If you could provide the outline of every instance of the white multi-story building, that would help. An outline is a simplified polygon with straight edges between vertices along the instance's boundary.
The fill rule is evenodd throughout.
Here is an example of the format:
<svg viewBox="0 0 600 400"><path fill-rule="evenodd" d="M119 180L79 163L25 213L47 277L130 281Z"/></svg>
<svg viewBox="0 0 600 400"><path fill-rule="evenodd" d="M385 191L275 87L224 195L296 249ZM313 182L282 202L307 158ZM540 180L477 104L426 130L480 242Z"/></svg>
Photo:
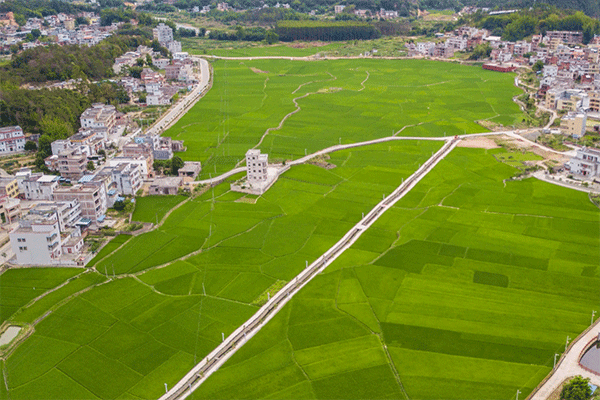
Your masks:
<svg viewBox="0 0 600 400"><path fill-rule="evenodd" d="M158 41L161 45L165 45L169 42L173 42L173 32L172 28L168 26L163 23L159 23L153 30L154 39Z"/></svg>
<svg viewBox="0 0 600 400"><path fill-rule="evenodd" d="M148 163L148 158L143 155L135 155L127 157L115 157L107 161L107 166L115 167L122 163L128 163L136 165L139 169L142 178L147 178L152 171L152 161ZM150 151L150 159L153 160L152 153Z"/></svg>
<svg viewBox="0 0 600 400"><path fill-rule="evenodd" d="M55 214L45 215L47 216L33 215L28 215L19 221L19 226L9 235L12 249L16 256L16 263L30 265L49 265L54 263L62 254L62 249L60 244L61 238L59 224Z"/></svg>
<svg viewBox="0 0 600 400"><path fill-rule="evenodd" d="M16 256L16 263L23 265L41 265L74 264L73 259L60 259L62 255L78 256L82 249L84 244L80 229L74 225L80 218L80 209L77 201L58 203L46 203L37 205L24 217L19 222L19 226L9 235L12 248Z"/></svg>
<svg viewBox="0 0 600 400"><path fill-rule="evenodd" d="M42 216L46 215L55 214L61 232L66 232L68 228L72 228L81 217L81 208L78 200L71 200L73 201L57 202L53 202L41 203L31 210L30 210L29 214Z"/></svg>
<svg viewBox="0 0 600 400"><path fill-rule="evenodd" d="M421 54L428 55L430 51L431 50L436 47L434 42L417 42L416 47L417 51Z"/></svg>
<svg viewBox="0 0 600 400"><path fill-rule="evenodd" d="M51 143L52 155L57 155L61 152L67 150L71 148L71 144L70 140L66 139L64 140L56 140Z"/></svg>
<svg viewBox="0 0 600 400"><path fill-rule="evenodd" d="M565 164L565 168L574 174L586 177L593 177L600 176L600 150L583 147L583 148L577 150L575 157Z"/></svg>
<svg viewBox="0 0 600 400"><path fill-rule="evenodd" d="M177 41L172 41L168 43L167 44L167 48L171 53L175 53L182 52L182 47L181 42Z"/></svg>
<svg viewBox="0 0 600 400"><path fill-rule="evenodd" d="M247 179L250 184L258 184L258 185L266 183L268 179L268 174L267 170L268 164L268 154L261 154L260 150L256 149L251 149L246 152Z"/></svg>
<svg viewBox="0 0 600 400"><path fill-rule="evenodd" d="M22 193L27 200L51 200L53 192L59 185L59 176L51 175L45 175L40 173L21 176L18 180L19 192Z"/></svg>
<svg viewBox="0 0 600 400"><path fill-rule="evenodd" d="M451 37L453 38L448 38L446 41L446 45L447 47L451 47L455 50L460 51L466 49L468 44L468 40L466 38L458 37Z"/></svg>
<svg viewBox="0 0 600 400"><path fill-rule="evenodd" d="M12 126L8 127L0 128L0 155L4 154L8 154L25 151L24 150L26 140L22 130L20 126Z"/></svg>
<svg viewBox="0 0 600 400"><path fill-rule="evenodd" d="M96 133L112 133L116 125L116 108L111 105L105 105L101 103L95 103L91 107L84 111L80 117L81 126L91 130Z"/></svg>
<svg viewBox="0 0 600 400"><path fill-rule="evenodd" d="M112 169L112 181L116 184L116 188L118 192L124 195L135 195L138 190L142 188L143 182L140 165L135 163L121 163Z"/></svg>
<svg viewBox="0 0 600 400"><path fill-rule="evenodd" d="M586 114L582 112L578 112L576 113L570 113L564 116L561 120L561 129L565 135L571 136L575 138L579 138L585 135L587 118Z"/></svg>
<svg viewBox="0 0 600 400"><path fill-rule="evenodd" d="M87 183L66 187L60 187L56 189L53 194L54 201L67 201L78 200L81 207L81 217L88 218L93 222L98 222L104 219L107 209L107 196L104 182L98 182L92 181Z"/></svg>

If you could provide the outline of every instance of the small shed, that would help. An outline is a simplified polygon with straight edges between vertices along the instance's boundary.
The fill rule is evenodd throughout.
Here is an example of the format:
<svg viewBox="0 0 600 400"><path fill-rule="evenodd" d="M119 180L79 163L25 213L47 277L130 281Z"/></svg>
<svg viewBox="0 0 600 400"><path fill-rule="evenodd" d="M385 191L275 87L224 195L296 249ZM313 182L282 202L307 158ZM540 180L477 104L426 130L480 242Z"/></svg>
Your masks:
<svg viewBox="0 0 600 400"><path fill-rule="evenodd" d="M191 178L191 180L193 180L198 176L201 171L201 163L199 162L184 162L184 166L179 169L178 172L179 177L184 178Z"/></svg>
<svg viewBox="0 0 600 400"><path fill-rule="evenodd" d="M161 178L156 178L152 184L150 185L149 192L150 195L173 195L177 194L179 187L181 187L183 182L183 178L179 177L163 177Z"/></svg>

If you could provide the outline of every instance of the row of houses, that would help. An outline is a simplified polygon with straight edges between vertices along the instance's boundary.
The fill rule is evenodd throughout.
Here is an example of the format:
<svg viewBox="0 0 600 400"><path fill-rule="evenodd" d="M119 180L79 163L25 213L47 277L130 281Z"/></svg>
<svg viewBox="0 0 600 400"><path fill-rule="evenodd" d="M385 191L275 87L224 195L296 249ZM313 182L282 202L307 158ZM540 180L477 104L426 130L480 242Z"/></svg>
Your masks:
<svg viewBox="0 0 600 400"><path fill-rule="evenodd" d="M109 37L118 29L119 24L116 23L108 26L101 26L99 17L95 13L85 12L74 15L59 14L46 16L42 18L29 18L24 26L19 27L15 20L12 12L0 13L0 48L5 51L9 49L11 45L20 44L24 50L29 48L54 44L64 45L75 44L91 46L96 44ZM48 41L35 40L30 42L26 40L27 35L35 30L39 30L42 36L52 39ZM91 24L85 25L75 26L75 19L79 16L86 17Z"/></svg>

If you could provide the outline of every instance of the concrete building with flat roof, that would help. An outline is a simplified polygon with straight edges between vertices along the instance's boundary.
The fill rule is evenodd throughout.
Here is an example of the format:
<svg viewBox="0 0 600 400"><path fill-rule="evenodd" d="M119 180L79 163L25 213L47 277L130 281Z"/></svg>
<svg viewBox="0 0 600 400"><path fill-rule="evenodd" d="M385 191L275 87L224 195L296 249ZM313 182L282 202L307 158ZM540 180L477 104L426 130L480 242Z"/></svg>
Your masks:
<svg viewBox="0 0 600 400"><path fill-rule="evenodd" d="M261 185L267 182L268 176L267 170L268 164L268 154L261 154L261 151L257 149L249 149L246 154L247 178L248 182L252 185Z"/></svg>
<svg viewBox="0 0 600 400"><path fill-rule="evenodd" d="M81 208L78 200L70 200L72 201L56 202L46 202L37 204L34 208L29 211L29 214L34 215L46 215L55 214L61 232L65 231L69 228L73 228L78 220L81 218Z"/></svg>
<svg viewBox="0 0 600 400"><path fill-rule="evenodd" d="M600 176L600 150L583 147L583 148L577 150L576 155L569 161L565 164L565 168L573 174L591 178Z"/></svg>
<svg viewBox="0 0 600 400"><path fill-rule="evenodd" d="M182 186L183 182L183 178L179 177L163 177L161 178L156 178L152 184L150 185L149 192L150 195L174 195L178 193L178 189Z"/></svg>
<svg viewBox="0 0 600 400"><path fill-rule="evenodd" d="M93 222L100 222L104 217L107 210L107 196L104 182L98 182L92 181L87 183L64 187L60 187L55 190L53 194L53 200L58 201L67 201L78 200L81 208L81 217L90 219Z"/></svg>
<svg viewBox="0 0 600 400"><path fill-rule="evenodd" d="M59 176L53 175L46 175L39 173L31 174L31 173L18 179L19 192L24 195L25 199L30 200L51 200L54 190L59 187Z"/></svg>
<svg viewBox="0 0 600 400"><path fill-rule="evenodd" d="M560 127L563 133L564 134L575 138L579 138L585 135L586 129L587 117L585 113L580 112L578 113L570 113L562 118Z"/></svg>
<svg viewBox="0 0 600 400"><path fill-rule="evenodd" d="M158 41L163 46L169 42L173 41L173 29L167 25L161 22L153 30L153 35L154 39Z"/></svg>
<svg viewBox="0 0 600 400"><path fill-rule="evenodd" d="M12 249L16 256L16 263L23 265L50 265L56 262L60 257L62 253L62 249L60 245L61 237L59 225L55 214L41 216L39 215L28 215L19 221L19 226L9 234Z"/></svg>
<svg viewBox="0 0 600 400"><path fill-rule="evenodd" d="M135 163L121 163L112 168L111 174L112 178L112 182L116 185L116 189L120 194L127 195L135 195L137 191L142 188L143 182L140 165Z"/></svg>
<svg viewBox="0 0 600 400"><path fill-rule="evenodd" d="M61 151L56 159L52 163L61 176L70 180L78 180L87 172L87 161L88 163L87 155L82 153L77 149L66 149L68 150Z"/></svg>
<svg viewBox="0 0 600 400"><path fill-rule="evenodd" d="M81 114L80 119L82 128L86 128L99 133L113 133L116 125L116 116L117 112L115 107L111 105L107 105L100 103L95 103Z"/></svg>
<svg viewBox="0 0 600 400"><path fill-rule="evenodd" d="M178 176L188 180L192 181L197 177L201 171L201 162L192 162L186 161L183 166L178 171Z"/></svg>
<svg viewBox="0 0 600 400"><path fill-rule="evenodd" d="M6 127L0 128L0 155L4 155L13 153L22 152L25 150L24 148L26 140L22 128L19 126L10 126Z"/></svg>
<svg viewBox="0 0 600 400"><path fill-rule="evenodd" d="M3 196L14 198L19 195L19 188L18 181L15 177L9 176L11 177L0 177L0 197L5 197Z"/></svg>
<svg viewBox="0 0 600 400"><path fill-rule="evenodd" d="M18 198L2 197L0 200L0 220L2 224L6 223L11 224L16 221L21 217L21 210L20 201Z"/></svg>

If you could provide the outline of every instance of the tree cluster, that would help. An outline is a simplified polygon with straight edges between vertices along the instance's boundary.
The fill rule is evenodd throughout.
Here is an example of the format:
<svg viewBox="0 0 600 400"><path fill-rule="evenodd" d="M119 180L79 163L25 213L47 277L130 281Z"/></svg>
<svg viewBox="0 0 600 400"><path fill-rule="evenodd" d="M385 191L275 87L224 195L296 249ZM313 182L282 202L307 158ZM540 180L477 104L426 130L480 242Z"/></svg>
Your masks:
<svg viewBox="0 0 600 400"><path fill-rule="evenodd" d="M15 56L10 64L0 69L0 77L3 81L34 82L40 82L86 78L97 80L103 79L113 76L112 66L115 58L127 51L137 48L137 46L151 44L148 39L137 36L128 36L115 35L91 47L78 45L38 47L26 50Z"/></svg>
<svg viewBox="0 0 600 400"><path fill-rule="evenodd" d="M542 3L546 6L554 8L577 10L582 11L588 15L593 16L600 16L600 5L597 0L545 0L542 2L538 0L461 0L456 2L458 7L466 6L488 7L492 9L528 9L532 7L538 6ZM428 0L429 3L440 1L438 0ZM453 1L451 0L440 0L443 2ZM431 7L438 9L437 7ZM456 9L457 7L452 7Z"/></svg>
<svg viewBox="0 0 600 400"><path fill-rule="evenodd" d="M285 41L304 40L309 41L313 40L328 41L356 40L373 39L380 36L380 32L372 25L366 22L350 21L323 22L321 21L282 21L277 24L276 31L280 40Z"/></svg>
<svg viewBox="0 0 600 400"><path fill-rule="evenodd" d="M68 137L78 130L80 126L79 118L82 112L94 102L116 105L129 102L129 97L124 89L111 82L102 82L100 83L81 83L77 90L59 89L48 90L50 89L31 90L12 87L4 88L0 93L0 126L20 125L25 132L44 134L60 139Z"/></svg>
<svg viewBox="0 0 600 400"><path fill-rule="evenodd" d="M570 14L552 7L545 5L540 5L534 9L506 15L479 17L478 26L490 30L492 35L501 36L505 40L514 41L521 40L534 34L544 34L548 31L578 31L583 32L583 41L585 45L593 38L595 34L600 34L600 22L596 19L590 17L579 11Z"/></svg>
<svg viewBox="0 0 600 400"><path fill-rule="evenodd" d="M584 378L580 376L576 376L563 386L560 397L563 400L588 400L592 399L592 390L589 385L590 379L588 378Z"/></svg>
<svg viewBox="0 0 600 400"><path fill-rule="evenodd" d="M276 42L278 37L273 37L276 33L261 27L253 27L245 28L238 25L234 32L229 32L217 30L211 30L208 36L210 39L236 41L262 41L267 39L268 35L271 42Z"/></svg>
<svg viewBox="0 0 600 400"><path fill-rule="evenodd" d="M171 160L154 160L153 167L156 172L161 173L165 175L178 176L178 170L184 166L184 161L178 156L174 156Z"/></svg>

